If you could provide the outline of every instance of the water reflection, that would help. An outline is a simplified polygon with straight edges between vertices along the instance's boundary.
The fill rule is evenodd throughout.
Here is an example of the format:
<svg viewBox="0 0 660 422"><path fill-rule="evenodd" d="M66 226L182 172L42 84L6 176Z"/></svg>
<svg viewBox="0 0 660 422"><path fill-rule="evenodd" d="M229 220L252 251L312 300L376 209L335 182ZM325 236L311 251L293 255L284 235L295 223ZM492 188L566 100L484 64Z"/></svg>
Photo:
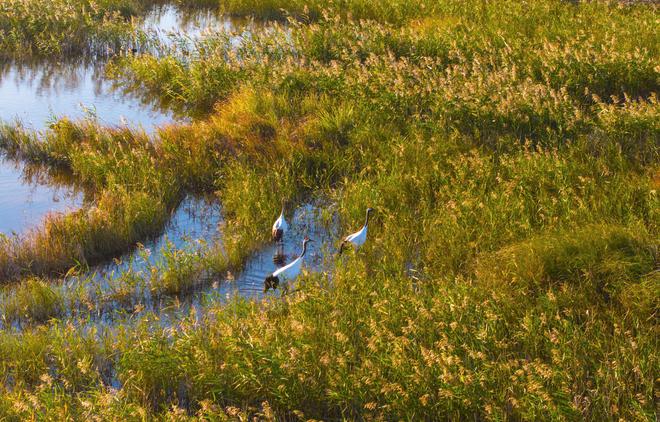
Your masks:
<svg viewBox="0 0 660 422"><path fill-rule="evenodd" d="M21 163L0 155L0 233L8 235L18 232L23 232L40 224L48 213L64 213L80 207L83 203L84 196L81 188L77 188L73 185L71 176L65 172L40 166Z"/></svg>
<svg viewBox="0 0 660 422"><path fill-rule="evenodd" d="M181 319L191 315L201 318L217 303L225 303L237 296L250 300L259 300L265 297L279 297L283 289L263 293L263 281L276 267L272 259L277 247L274 243L267 245L248 259L243 270L236 275L229 273L210 277L197 273L198 278L190 281L193 289L175 296L161 295L153 291L151 270L163 256L162 246L170 252L169 241L175 249L184 249L190 252L203 254L206 247L220 242L219 234L222 223L222 215L219 204L211 198L189 197L178 208L162 236L144 244L152 253L148 255L136 250L113 262L97 267L88 275L68 277L60 283L53 281L52 287L63 300L62 313L55 316L72 321L77 325L110 326L121 324L134 317L138 319L151 313L163 327L176 325ZM334 238L336 219L321 217L327 210L308 204L295 210L284 246L287 263L296 258L300 251L302 238L307 234L316 241L313 248L309 249L303 267L303 273L330 273L336 253ZM12 315L0 317L0 329L12 328L18 330L39 322L31 320L30 316ZM10 301L11 289L0 295L0 310ZM299 286L294 282L289 285L291 293Z"/></svg>
<svg viewBox="0 0 660 422"><path fill-rule="evenodd" d="M214 317L208 312L214 308L213 304L226 303L237 296L249 300L261 300L267 297L279 297L283 292L282 286L277 290L264 293L264 279L278 267L273 261L273 257L279 247L275 244L268 244L248 259L243 270L236 275L230 273L209 281L201 289L190 296L162 302L148 309L159 316L154 322L164 327L176 327L182 319L192 317L198 321ZM335 246L338 218L328 208L318 203L304 205L296 209L290 220L290 226L283 245L287 263L296 258L300 252L304 235L315 240L305 257L302 273L330 273L333 267L337 250ZM297 291L298 283L289 281L289 294Z"/></svg>
<svg viewBox="0 0 660 422"><path fill-rule="evenodd" d="M82 61L76 63L42 62L36 63L6 63L0 67L0 119L7 121L17 119L27 127L36 130L44 130L52 120L66 116L76 120L93 114L101 124L112 126L128 125L135 128L140 127L150 133L159 125L172 121L173 117L170 113L147 106L138 98L118 92L113 89L112 82L104 79L103 63L90 63Z"/></svg>
<svg viewBox="0 0 660 422"><path fill-rule="evenodd" d="M130 270L135 273L142 275L154 265L162 261L164 252L168 250L185 250L189 252L195 252L215 243L219 236L219 227L222 221L222 214L220 205L213 196L190 196L185 198L173 214L165 228L162 235L154 239L144 242L143 247L127 253L121 257L105 264L97 266L94 270L96 279L113 279Z"/></svg>
<svg viewBox="0 0 660 422"><path fill-rule="evenodd" d="M175 120L173 114L157 107L150 99L116 90L113 83L105 77L104 69L107 57L88 57L63 61L51 61L47 60L0 62L0 121L19 120L25 127L36 130L44 130L54 119L66 116L75 119L92 116L102 125L139 127L150 133L158 126ZM25 181L23 166L0 159L0 233L23 232L28 228L36 226L48 212L55 211L61 212L80 206L81 198L79 194L61 184L43 179L37 183ZM146 17L143 28L158 34L164 39L168 39L165 34L174 31L196 37L208 28L225 28L229 23L214 12L207 10L182 10L170 6L156 9Z"/></svg>
<svg viewBox="0 0 660 422"><path fill-rule="evenodd" d="M301 253L303 237L308 236L314 240L304 258L303 269L308 272L319 272L329 269L328 258L333 255L334 247L333 228L337 225L337 221L322 222L322 207L308 204L296 209L290 221L290 227L283 241L284 262L289 263ZM278 245L272 243L267 245L249 259L241 272L235 276L231 275L202 294L229 297L233 295L239 295L246 298L264 298L264 279L275 270L281 266L275 263L273 258L278 252ZM278 295L280 292L271 292L266 295Z"/></svg>
<svg viewBox="0 0 660 422"><path fill-rule="evenodd" d="M165 253L177 250L184 250L190 253L201 252L212 246L218 246L220 240L220 228L223 224L220 205L211 198L201 197L189 197L182 203L160 237L145 243L144 248L137 249L111 262L96 267L94 277L98 280L103 280L106 288L109 281L129 274L148 279L150 270L162 260ZM185 298L179 298L183 303L189 305L198 304L208 300L210 296L223 300L236 294L248 299L264 297L264 278L282 265L274 264L273 257L280 246L273 243L266 245L248 259L242 271L237 274L228 273L208 279L200 280L195 283L198 287L197 291ZM304 236L309 236L315 240L305 257L303 267L306 272L319 272L328 269L328 260L335 252L333 232L332 227L336 226L336 221L321 223L321 208L309 204L296 208L290 222L290 228L282 244L286 264L296 258L301 250L301 243ZM169 301L147 304L150 309L157 309ZM135 301L144 303L144 299L149 299L136 294Z"/></svg>
<svg viewBox="0 0 660 422"><path fill-rule="evenodd" d="M55 62L46 60L0 63L0 120L18 119L27 126L36 130L44 129L55 118L67 116L74 119L84 117L90 113L96 116L101 124L114 126L125 125L142 128L151 133L156 127L173 120L175 116L164 110L155 108L147 101L114 89L113 83L106 78L104 71L107 57L96 56ZM182 9L169 4L152 10L146 17L140 28L164 44L169 45L176 39L187 39L191 41L200 37L206 32L228 30L233 27L232 20L222 17L217 11L209 9Z"/></svg>
<svg viewBox="0 0 660 422"><path fill-rule="evenodd" d="M217 9L185 9L172 5L164 5L159 7L155 7L146 17L142 26L142 30L155 37L164 44L170 44L174 39L173 35L181 35L191 40L197 39L210 32L225 31L230 31L247 21L240 20L222 15Z"/></svg>

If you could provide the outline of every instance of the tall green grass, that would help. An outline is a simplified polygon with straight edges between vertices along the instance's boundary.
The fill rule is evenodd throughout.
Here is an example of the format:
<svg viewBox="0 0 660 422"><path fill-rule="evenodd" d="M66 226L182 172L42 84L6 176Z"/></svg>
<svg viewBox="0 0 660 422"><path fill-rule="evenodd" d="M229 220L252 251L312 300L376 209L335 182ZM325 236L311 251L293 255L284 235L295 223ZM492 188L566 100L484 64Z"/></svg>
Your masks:
<svg viewBox="0 0 660 422"><path fill-rule="evenodd" d="M503 0L483 3L445 1L433 3L377 2L291 3L290 15L310 17L253 33L236 48L225 33L200 41L192 51L173 51L167 56L138 55L117 61L111 73L125 89L140 92L195 118L190 124L163 127L153 141L131 132L61 121L40 139L6 129L2 147L18 156L66 167L98 189L97 208L103 212L103 194L126 192L113 227L96 241L119 231L121 239L145 236L139 216L171 207L184 192L216 190L223 203L225 222L223 250L209 252L202 269L238 264L265 242L282 198L294 203L312 194L329 198L346 234L360 225L366 206L376 208L367 243L359 252L336 258L330 274L304 275L295 293L256 302L235 298L225 303L212 303L166 327L150 312L100 330L55 321L18 333L0 332L0 369L4 386L0 409L12 417L207 418L325 419L652 420L656 418L659 168L657 6L601 2L573 3L548 0L524 3ZM185 292L198 264L173 253L156 287L169 296ZM233 13L285 17L278 2L227 2L220 6ZM151 197L163 205L147 207Z"/></svg>
<svg viewBox="0 0 660 422"><path fill-rule="evenodd" d="M119 254L137 242L159 233L167 220L168 213L178 204L182 194L175 180L170 180L170 175L156 172L153 163L154 148L147 135L123 130L105 129L90 121L74 122L60 120L47 133L45 139L39 139L20 127L3 126L0 143L10 155L39 163L54 165L67 169L79 183L86 185L92 193L92 204L70 214L47 217L43 224L20 238L6 239L0 274L6 279L15 278L26 271L38 274L65 273L70 267L82 264L90 264Z"/></svg>
<svg viewBox="0 0 660 422"><path fill-rule="evenodd" d="M56 0L7 0L0 7L0 53L3 57L19 59L34 56L44 57L76 55L87 53L107 54L107 48L114 49L124 48L130 39L135 28L130 18L139 15L143 15L153 2L143 2L132 0L116 0L96 2L85 0L66 1Z"/></svg>

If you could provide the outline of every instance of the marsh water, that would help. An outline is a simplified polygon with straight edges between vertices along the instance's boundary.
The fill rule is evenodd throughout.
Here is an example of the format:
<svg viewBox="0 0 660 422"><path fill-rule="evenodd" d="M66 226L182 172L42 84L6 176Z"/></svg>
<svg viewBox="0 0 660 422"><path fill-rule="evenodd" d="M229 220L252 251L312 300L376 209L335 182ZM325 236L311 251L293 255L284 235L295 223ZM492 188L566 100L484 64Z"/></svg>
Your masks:
<svg viewBox="0 0 660 422"><path fill-rule="evenodd" d="M37 166L29 165L0 156L0 234L7 235L12 235L18 230L26 231L39 225L48 213L68 212L77 208L83 203L83 193L72 184L68 175L62 173Z"/></svg>
<svg viewBox="0 0 660 422"><path fill-rule="evenodd" d="M168 45L186 38L192 40L203 36L206 32L215 31L231 31L237 26L247 22L222 15L217 10L209 9L182 10L172 5L164 5L159 7L155 7L146 17L142 27L143 30L156 36L159 41L166 45Z"/></svg>
<svg viewBox="0 0 660 422"><path fill-rule="evenodd" d="M154 239L144 241L140 247L108 262L94 268L95 278L114 279L130 269L139 273L150 267L158 265L163 261L165 253L169 250L184 250L188 252L193 252L216 243L220 234L219 229L222 222L221 204L211 196L189 196L183 200L172 215L162 234Z"/></svg>
<svg viewBox="0 0 660 422"><path fill-rule="evenodd" d="M278 252L284 251L284 262L288 263L297 258L302 249L302 241L305 236L309 236L314 242L309 245L308 251L304 258L304 270L311 272L319 272L329 269L330 259L334 254L334 233L337 225L337 221L322 222L321 214L322 210L320 204L306 204L294 210L289 220L290 226L281 245L271 243L252 256L247 262L243 270L234 276L230 274L220 283L214 285L194 297L193 301L198 302L203 301L205 295L230 297L233 293L245 297L261 298L268 294L278 294L273 292L269 293L263 293L265 277L283 265L275 262L274 257Z"/></svg>
<svg viewBox="0 0 660 422"><path fill-rule="evenodd" d="M62 62L0 63L0 121L9 122L16 121L30 129L43 132L54 119L66 116L74 119L91 118L106 126L127 126L153 133L158 126L177 120L176 116L166 110L158 109L150 99L127 94L115 89L112 82L105 77L105 59L90 58ZM314 272L322 271L329 266L327 257L333 251L331 230L333 223L319 224L319 206L307 204L289 213L290 229L281 245L269 244L249 258L240 272L217 275L200 280L193 290L176 299L152 297L148 286L130 293L132 306L154 311L173 320L189 312L202 309L207 302L225 301L236 295L248 298L261 298L279 293L263 293L264 279L283 263L274 263L273 257L280 249L285 255L283 262L288 263L300 254L302 238L307 234L316 241L306 255L304 269ZM127 274L148 280L148 272L167 264L168 254L181 249L194 254L210 246L221 247L222 211L219 202L212 197L191 197L184 198L159 237L146 240L137 248L98 266L81 275L68 277L55 287L65 296L70 291L81 288L95 290L85 297L92 300L105 298L119 282L113 283ZM0 156L0 233L20 235L39 225L48 214L69 212L84 205L84 194L64 177ZM227 31L235 28L236 23L209 10L182 11L171 5L155 8L145 19L141 28L164 47L193 41L208 31ZM103 323L121 319L131 310L110 300L107 305L95 308L96 317L83 309L88 305L80 303L67 303L67 317L91 318Z"/></svg>
<svg viewBox="0 0 660 422"><path fill-rule="evenodd" d="M105 77L105 57L93 57L64 61L42 61L0 63L0 119L4 121L20 120L27 127L38 130L45 129L53 119L66 116L74 119L93 116L102 124L113 126L125 125L142 128L148 132L153 132L155 128L175 119L167 110L157 109L147 101L114 89L112 82ZM172 43L183 38L196 39L207 31L229 30L234 22L210 10L181 10L171 5L154 8L146 17L140 28L165 44Z"/></svg>
<svg viewBox="0 0 660 422"><path fill-rule="evenodd" d="M105 61L102 57L66 61L0 62L0 122L10 123L18 121L25 127L36 130L46 129L49 123L57 118L66 116L73 119L92 118L107 126L118 126L127 125L151 133L160 125L176 120L175 116L166 110L158 109L148 101L113 89L113 83L105 77ZM81 206L81 196L65 184L51 181L46 174L37 179L26 174L25 166L0 155L0 234L20 234L42 222L47 213L65 212ZM208 30L229 29L231 21L210 10L181 11L172 5L155 8L146 18L141 28L165 42L175 39L174 34L182 34L191 39L198 37Z"/></svg>
<svg viewBox="0 0 660 422"><path fill-rule="evenodd" d="M260 299L267 295L276 295L280 293L272 292L264 293L264 279L276 269L297 258L301 251L303 237L308 236L314 240L305 256L303 268L308 272L319 272L329 268L329 257L334 256L333 234L337 221L321 222L321 208L314 204L306 204L295 209L287 218L290 224L289 230L280 244L270 243L265 246L248 258L243 269L235 274L230 272L201 277L190 292L175 297L176 310L185 314L192 308L199 307L209 301L224 301L236 295L246 298ZM107 282L124 275L129 271L140 276L145 276L151 269L156 267L165 260L165 255L177 250L195 254L210 246L222 251L221 231L223 224L221 206L210 198L198 197L189 197L181 204L161 237L145 243L143 248L126 254L122 257L95 269L94 277L100 277L105 290L112 284ZM134 292L132 305L139 304L150 310L158 311L173 304L171 298L160 299L151 296L148 290L143 292ZM274 256L284 253L283 261L276 262Z"/></svg>
<svg viewBox="0 0 660 422"><path fill-rule="evenodd" d="M337 223L336 218L322 218L323 208L319 203L302 205L287 215L290 227L281 244L269 243L249 257L240 272L208 275L203 274L193 281L193 288L177 295L158 295L152 288L150 275L152 270L160 270L166 255L178 251L184 251L189 254L202 254L207 247L222 247L221 233L223 222L220 204L212 197L188 196L180 205L165 228L162 235L147 241L140 247L82 274L67 277L59 283L54 281L51 287L64 299L65 317L80 324L111 325L122 323L128 318L150 312L158 315L159 323L166 326L172 326L180 319L193 314L201 317L209 310L208 304L226 302L236 296L248 299L262 299L266 297L279 297L287 287L289 292L294 292L299 286L294 282L284 284L276 291L264 292L264 278L284 264L273 259L276 254L284 252L284 263L288 263L297 258L301 251L303 237L308 236L314 240L304 258L303 271L310 273L328 272L331 268L336 252L335 238ZM13 328L19 330L32 324L29 319L6 319L2 317L0 321L0 328ZM0 298L1 307L8 298L4 293Z"/></svg>

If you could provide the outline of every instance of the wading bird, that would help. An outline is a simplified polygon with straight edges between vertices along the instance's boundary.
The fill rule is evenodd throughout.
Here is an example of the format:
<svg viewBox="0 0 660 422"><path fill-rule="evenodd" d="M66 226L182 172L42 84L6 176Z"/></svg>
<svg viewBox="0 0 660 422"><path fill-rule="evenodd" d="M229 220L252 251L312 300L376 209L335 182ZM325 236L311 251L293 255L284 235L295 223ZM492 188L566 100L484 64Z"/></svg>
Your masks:
<svg viewBox="0 0 660 422"><path fill-rule="evenodd" d="M264 280L264 292L266 292L270 289L276 289L281 281L288 280L294 280L300 274L304 257L307 250L307 244L314 241L308 238L310 237L305 237L303 241L302 253L293 261L287 265L275 271Z"/></svg>
<svg viewBox="0 0 660 422"><path fill-rule="evenodd" d="M273 225L271 233L272 235L272 240L278 244L275 253L273 257L273 262L278 266L282 266L285 262L285 258L283 244L284 233L288 230L288 225L285 219L284 213L285 209L284 204L284 200L282 200L282 208L281 213Z"/></svg>
<svg viewBox="0 0 660 422"><path fill-rule="evenodd" d="M363 226L359 231L354 233L347 236L343 239L339 249L339 255L341 255L347 243L352 244L356 250L366 242L367 236L367 230L370 214L374 211L371 207L366 210L366 215L365 222Z"/></svg>
<svg viewBox="0 0 660 422"><path fill-rule="evenodd" d="M282 201L282 208L281 213L277 219L274 223L272 227L272 237L273 241L278 242L282 241L283 237L285 233L288 229L288 225L285 219L284 214L285 209L284 205L284 201Z"/></svg>

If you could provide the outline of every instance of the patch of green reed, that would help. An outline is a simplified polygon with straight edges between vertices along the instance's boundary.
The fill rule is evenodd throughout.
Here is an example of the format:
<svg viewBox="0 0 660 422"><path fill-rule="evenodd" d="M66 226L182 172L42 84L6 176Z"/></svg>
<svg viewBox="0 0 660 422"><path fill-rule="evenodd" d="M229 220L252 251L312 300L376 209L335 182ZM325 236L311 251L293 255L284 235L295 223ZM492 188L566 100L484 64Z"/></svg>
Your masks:
<svg viewBox="0 0 660 422"><path fill-rule="evenodd" d="M531 88L548 90L542 96L566 96L562 88L577 102L590 101L593 93L607 100L612 95L646 96L659 88L655 63L657 35L653 7L628 9L595 2L571 9L557 2L536 2L523 12L514 1L460 7L413 21L408 26L400 28L377 22L344 21L331 16L309 26L290 25L290 35L283 31L271 31L251 37L235 50L228 45L231 41L224 35L202 41L195 52L200 58L190 61L185 56L156 59L146 56L127 58L130 80L135 79L152 92L160 92L162 97L176 104L210 108L206 99L219 94L218 101L226 96L227 86L218 89L215 84L223 84L230 75L264 72L268 84L287 77L289 86L313 81L306 73L323 73L325 91L335 84L356 79L354 92L356 99L381 92L379 84L390 82L389 72L404 73L397 80L399 86L390 86L400 102L419 85L427 92L416 92L414 98L420 100L436 95L442 96L443 86L458 76L470 80L468 87L459 77L454 87L464 92L460 101L476 93L491 94L482 88L471 84L489 84L488 79L503 78L514 86L512 94L500 95L496 90L492 94L501 97L505 107L511 96ZM545 21L548 14L561 16L562 25ZM333 72L319 67L317 61L328 64L333 59ZM531 29L528 37L517 36L522 25ZM424 109L425 103L410 99L411 106ZM451 75L438 75L451 65L455 66ZM491 76L494 70L503 71L501 76ZM336 73L340 68L344 73L340 79ZM268 61L260 60L265 55L270 56ZM503 17L502 9L509 10Z"/></svg>
<svg viewBox="0 0 660 422"><path fill-rule="evenodd" d="M85 0L66 1L58 0L9 0L4 2L0 8L0 55L5 57L20 58L35 56L59 56L89 53L106 53L109 48L115 49L125 47L126 43L132 38L135 27L130 18L134 16L143 15L154 2L143 2L132 0L117 0L97 2Z"/></svg>
<svg viewBox="0 0 660 422"><path fill-rule="evenodd" d="M201 257L195 253L191 253L185 250L178 250L173 248L171 244L165 247L163 251L160 259L152 268L153 277L150 286L153 295L166 295L173 296L185 293L191 290L200 281L202 269L201 268Z"/></svg>
<svg viewBox="0 0 660 422"><path fill-rule="evenodd" d="M185 192L212 192L215 188L221 165L232 145L223 139L217 140L209 139L213 132L200 139L197 132L186 127L164 127L156 141L145 134L124 129L103 128L93 121L87 120L76 122L63 119L56 122L40 137L17 125L4 125L0 133L0 147L13 157L36 163L60 167L71 173L74 179L88 188L91 204L70 214L49 217L36 229L20 238L9 238L1 240L8 246L2 249L0 273L4 279L13 278L26 271L38 274L63 273L75 264L90 264L119 254L139 242L160 233L169 215L176 208Z"/></svg>
<svg viewBox="0 0 660 422"><path fill-rule="evenodd" d="M139 241L159 233L166 222L167 208L159 199L145 193L135 192L129 193L122 189L105 191L99 198L98 204L64 215L48 216L40 226L18 238L6 240L3 252L3 267L1 271L7 281L26 273L45 275L50 274L63 274L72 267L83 264L93 264L109 257L117 256Z"/></svg>
<svg viewBox="0 0 660 422"><path fill-rule="evenodd" d="M26 318L33 321L40 322L46 321L47 319L60 317L64 311L64 301L59 291L55 290L48 282L34 278L29 278L22 282L21 287L16 289L12 292L6 294L5 299L2 304L3 312L3 318L7 321L13 321L22 318Z"/></svg>
<svg viewBox="0 0 660 422"><path fill-rule="evenodd" d="M131 324L119 324L104 335L86 336L83 329L57 322L22 333L0 333L0 367L5 384L21 386L1 395L0 406L13 414L32 416L30 408L9 403L31 399L42 412L105 417L136 415L155 417L261 414L265 417L331 419L654 419L657 370L658 148L655 6L623 6L606 2L571 3L548 0L531 4L509 1L482 3L442 1L421 12L421 6L393 2L347 3L333 4L311 24L292 23L288 30L257 33L230 58L226 33L198 43L193 52L172 51L172 57L137 56L119 61L115 73L128 87L145 87L182 110L203 111L204 119L162 129L153 145L128 132L112 133L65 122L53 132L67 135L46 142L73 170L103 188L175 197L171 188L217 190L226 216L223 247L200 265L201 271L239 263L266 240L281 197L295 203L308 194L331 198L346 233L359 225L367 205L376 209L367 244L359 253L336 259L331 275L303 275L297 293L257 303L238 299L206 306L202 317L195 313L164 329L156 315L145 314ZM187 290L197 264L172 254L171 277L155 287L171 293ZM108 390L105 375L111 366L122 386L119 391ZM265 13L277 3L253 2L254 14ZM347 12L374 20L366 23L349 18ZM318 3L306 2L312 16Z"/></svg>
<svg viewBox="0 0 660 422"><path fill-rule="evenodd" d="M582 295L585 304L623 304L630 292L638 288L646 275L650 275L658 265L657 245L649 238L643 227L624 228L613 226L588 226L568 234L546 235L509 246L479 260L476 272L479 282L500 284L508 283L512 299L521 295L531 298L538 294L543 294L551 287L560 286L561 294L560 298L566 307L575 305Z"/></svg>
<svg viewBox="0 0 660 422"><path fill-rule="evenodd" d="M59 165L70 171L74 178L85 184L93 193L93 204L66 215L50 216L37 228L19 239L8 240L12 246L5 249L4 256L10 256L1 272L15 276L27 270L36 274L63 273L78 263L92 263L120 253L137 242L160 232L170 211L177 205L181 197L179 187L170 175L155 171L154 164L154 147L146 135L123 130L103 129L91 121L74 123L64 119L53 125L42 140L18 127L4 127L1 144L10 154L40 163Z"/></svg>

